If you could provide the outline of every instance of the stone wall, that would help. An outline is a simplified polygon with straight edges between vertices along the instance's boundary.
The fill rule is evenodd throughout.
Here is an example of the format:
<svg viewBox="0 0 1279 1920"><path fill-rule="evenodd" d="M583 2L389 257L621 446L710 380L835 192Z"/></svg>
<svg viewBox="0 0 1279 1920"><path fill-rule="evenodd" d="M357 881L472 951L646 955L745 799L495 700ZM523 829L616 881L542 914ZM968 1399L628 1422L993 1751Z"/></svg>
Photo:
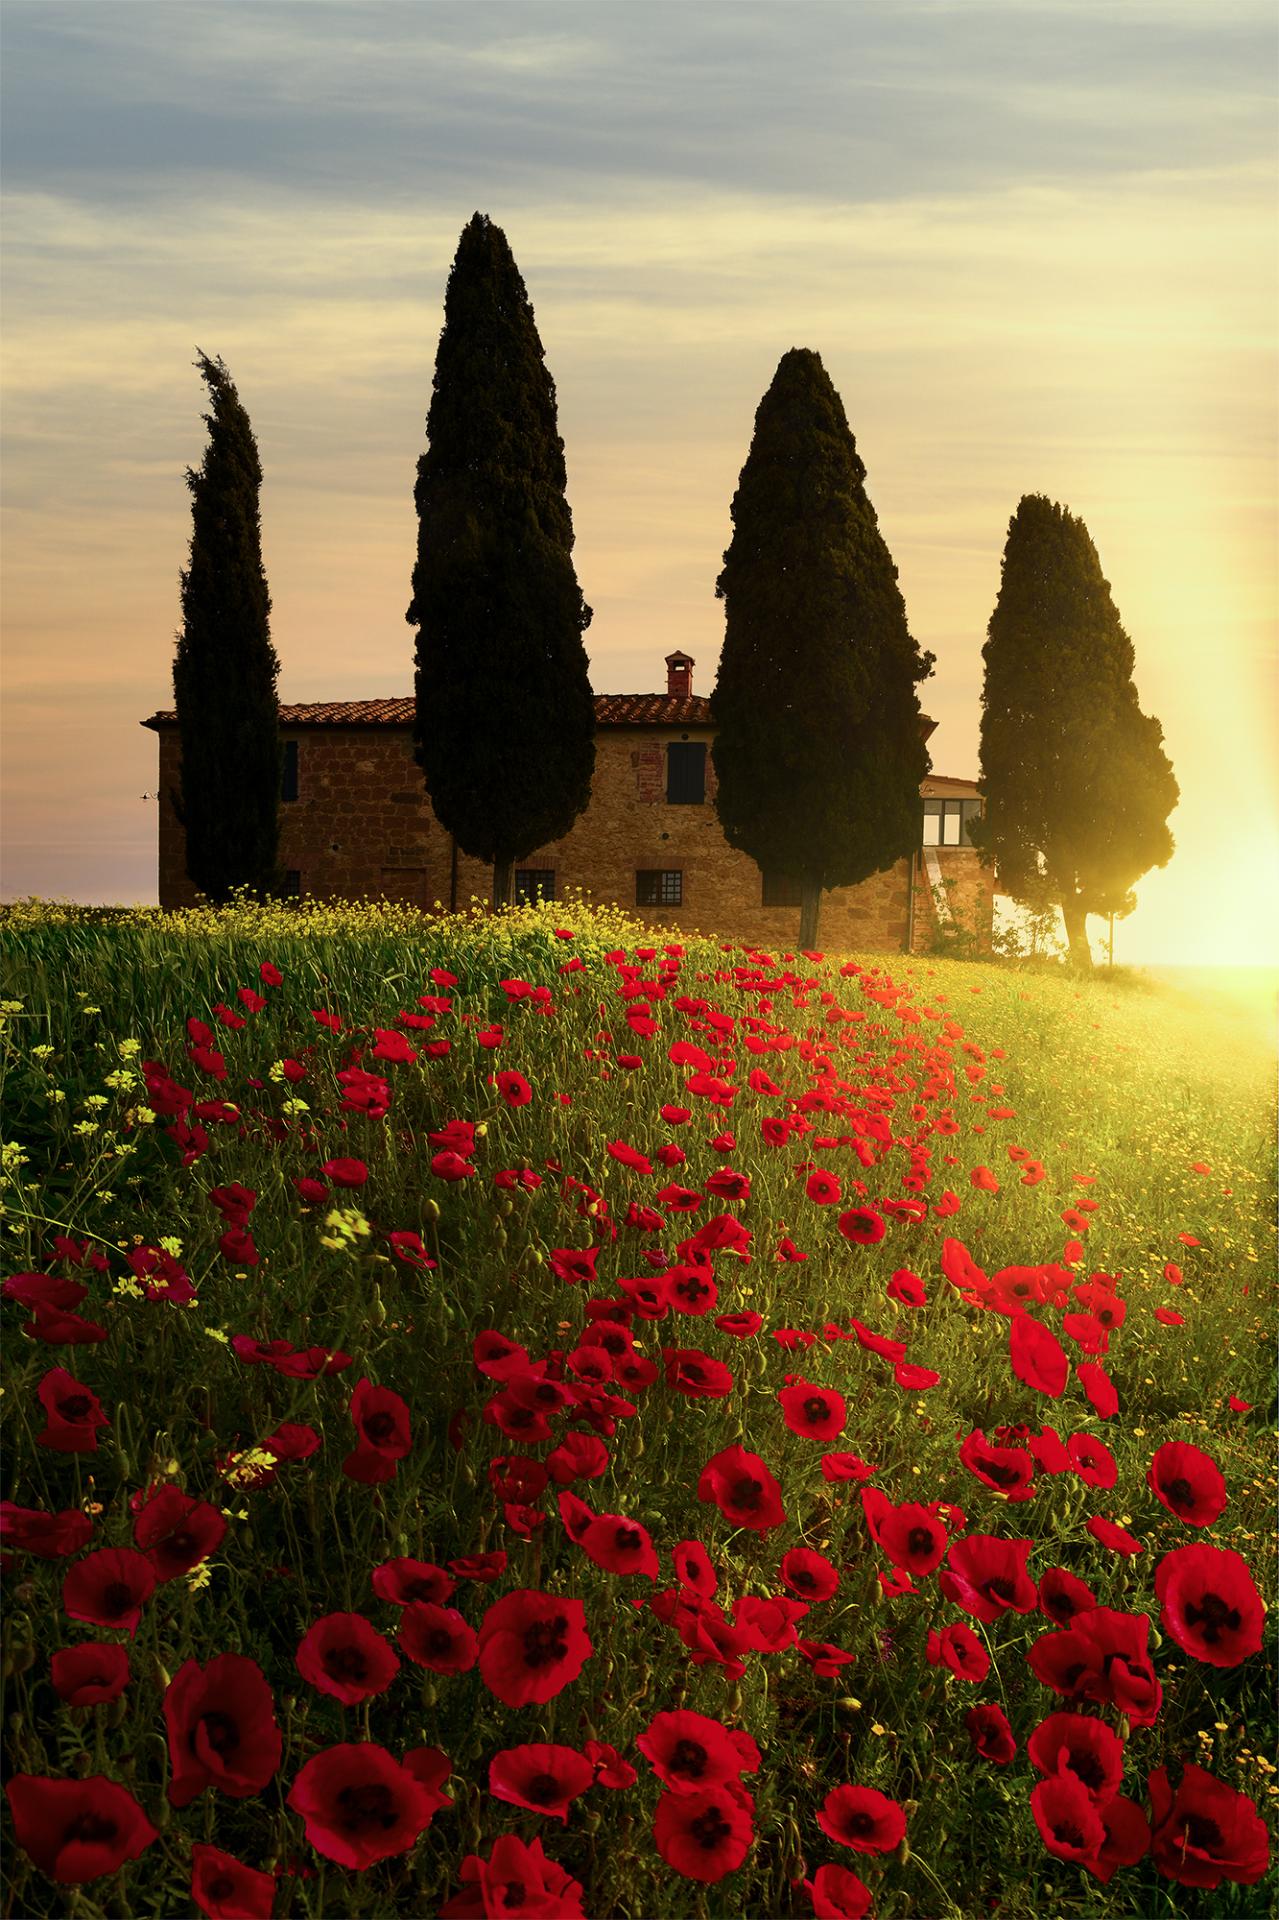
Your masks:
<svg viewBox="0 0 1279 1920"><path fill-rule="evenodd" d="M749 857L727 845L713 807L714 773L708 752L706 802L670 805L666 799L665 746L674 741L712 741L712 729L608 726L598 730L591 805L562 839L520 858L518 866L554 870L557 897L576 887L598 902L615 902L653 928L709 934L764 947L792 947L798 932L799 907L763 907L761 871ZM450 904L452 844L430 810L406 726L285 727L282 737L298 740L298 799L281 805L280 866L300 872L302 896L324 898L383 897L431 909ZM912 895L911 862L905 861L854 888L835 889L823 896L818 937L823 948L901 951L906 947ZM177 728L166 724L160 731L159 890L163 906L189 906L198 898L185 876L183 834L171 802L180 769ZM979 907L989 928L994 890L971 849L935 849L943 876L957 879L959 910L968 915ZM668 908L638 907L635 874L644 869L682 872L682 905ZM491 867L457 853L456 905L491 897ZM933 914L922 856L916 856L914 889L914 949L926 947Z"/></svg>

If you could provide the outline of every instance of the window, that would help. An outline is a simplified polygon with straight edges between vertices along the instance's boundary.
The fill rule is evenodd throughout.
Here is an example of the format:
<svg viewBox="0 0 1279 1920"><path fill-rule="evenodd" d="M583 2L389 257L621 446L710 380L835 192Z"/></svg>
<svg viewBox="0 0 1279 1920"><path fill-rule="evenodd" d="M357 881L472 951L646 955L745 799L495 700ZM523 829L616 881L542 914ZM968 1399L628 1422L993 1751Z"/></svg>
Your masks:
<svg viewBox="0 0 1279 1920"><path fill-rule="evenodd" d="M283 878L283 898L288 899L298 899L301 895L301 874L299 870L291 869L285 871Z"/></svg>
<svg viewBox="0 0 1279 1920"><path fill-rule="evenodd" d="M801 905L801 882L798 876L783 874L775 870L764 869L762 875L762 905L766 907L795 907Z"/></svg>
<svg viewBox="0 0 1279 1920"><path fill-rule="evenodd" d="M295 740L284 741L283 749L281 800L285 802L295 802L298 798L299 743Z"/></svg>
<svg viewBox="0 0 1279 1920"><path fill-rule="evenodd" d="M516 869L514 879L514 899L516 905L535 903L538 898L550 901L555 900L555 871L545 869Z"/></svg>
<svg viewBox="0 0 1279 1920"><path fill-rule="evenodd" d="M700 743L670 743L667 749L667 802L673 804L705 804L706 744Z"/></svg>
<svg viewBox="0 0 1279 1920"><path fill-rule="evenodd" d="M971 821L981 815L982 803L980 799L930 799L923 802L923 845L927 847L950 846L974 846L969 831Z"/></svg>
<svg viewBox="0 0 1279 1920"><path fill-rule="evenodd" d="M682 905L682 870L639 870L636 875L636 904L640 906L661 907Z"/></svg>

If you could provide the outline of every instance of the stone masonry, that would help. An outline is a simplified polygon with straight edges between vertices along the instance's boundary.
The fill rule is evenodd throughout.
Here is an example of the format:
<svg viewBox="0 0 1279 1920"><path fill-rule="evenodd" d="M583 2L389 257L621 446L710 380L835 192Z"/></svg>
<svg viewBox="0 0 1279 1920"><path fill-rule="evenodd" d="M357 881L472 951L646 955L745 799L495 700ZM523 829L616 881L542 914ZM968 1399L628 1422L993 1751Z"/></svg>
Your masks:
<svg viewBox="0 0 1279 1920"><path fill-rule="evenodd" d="M798 905L763 906L761 873L755 862L726 843L714 807L714 770L707 752L705 796L701 804L667 800L667 750L673 743L710 743L715 735L708 701L692 694L689 656L670 655L666 695L597 696L596 763L589 806L565 837L518 860L518 867L553 871L556 898L578 888L596 901L618 903L645 923L674 932L700 932L761 946L786 946L797 934ZM412 750L413 701L403 699L281 707L281 738L297 742L297 797L281 804L280 861L304 897L335 899L384 898L436 911L491 897L491 868L459 851L432 812ZM990 936L994 882L971 847L943 846L926 850L857 886L823 894L819 934L823 947L889 951L926 947L935 922L929 867L948 883L953 909ZM186 876L184 835L172 803L181 770L176 716L160 712L143 723L159 734L159 895L163 907L193 906L199 898ZM645 869L681 873L682 904L669 907L637 906L637 874ZM975 797L975 783L930 775L922 794Z"/></svg>

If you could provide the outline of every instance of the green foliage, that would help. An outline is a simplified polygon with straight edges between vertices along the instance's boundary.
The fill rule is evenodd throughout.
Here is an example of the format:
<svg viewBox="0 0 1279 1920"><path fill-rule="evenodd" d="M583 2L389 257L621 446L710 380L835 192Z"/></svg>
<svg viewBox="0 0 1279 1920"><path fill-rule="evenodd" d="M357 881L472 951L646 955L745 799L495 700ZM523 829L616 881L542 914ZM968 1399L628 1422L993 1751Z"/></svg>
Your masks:
<svg viewBox="0 0 1279 1920"><path fill-rule="evenodd" d="M913 851L919 839L919 784L929 768L916 685L932 668L910 635L896 571L864 487L865 472L840 398L815 351L792 349L784 355L756 414L754 436L732 505L734 531L715 590L726 603L725 638L712 700L718 731L712 751L718 783L717 808L726 839L760 863L825 887L854 885Z"/></svg>
<svg viewBox="0 0 1279 1920"><path fill-rule="evenodd" d="M594 760L594 708L582 635L591 617L576 580L563 444L557 432L555 392L526 290L504 233L477 212L462 233L448 285L427 427L428 449L419 459L415 498L420 530L408 621L417 627L415 747L436 815L467 853L484 861L510 862L565 834L588 803Z"/></svg>
<svg viewBox="0 0 1279 1920"><path fill-rule="evenodd" d="M278 661L269 633L270 598L262 562L259 505L262 472L251 424L224 363L200 353L196 363L208 387L212 410L203 416L210 434L201 468L186 471L193 521L189 565L181 574L182 630L178 636L173 678L181 751L181 787L175 803L185 828L187 871L192 883L213 902L224 903L238 887L264 894L275 882L281 766L276 688Z"/></svg>
<svg viewBox="0 0 1279 1920"><path fill-rule="evenodd" d="M1179 796L1158 720L1141 713L1133 679L1134 651L1114 604L1085 523L1043 496L1025 496L1010 522L999 593L985 643L980 785L986 800L985 817L973 825L973 838L998 870L1000 890L1037 907L1045 896L1062 905L1073 958L1085 959L1084 918L1089 914L1127 914L1135 904L1132 886L1150 868L1167 864L1174 847L1167 820Z"/></svg>

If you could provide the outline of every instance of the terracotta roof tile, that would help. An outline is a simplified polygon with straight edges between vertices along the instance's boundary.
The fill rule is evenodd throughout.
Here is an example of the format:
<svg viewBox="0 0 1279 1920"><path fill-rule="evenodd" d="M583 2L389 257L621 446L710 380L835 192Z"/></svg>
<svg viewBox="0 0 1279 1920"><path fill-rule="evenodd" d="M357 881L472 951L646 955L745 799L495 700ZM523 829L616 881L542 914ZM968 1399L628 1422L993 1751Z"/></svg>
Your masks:
<svg viewBox="0 0 1279 1920"><path fill-rule="evenodd" d="M711 726L710 700L701 696L647 694L597 695L595 699L596 724L600 726L620 725ZM285 727L412 726L415 702L411 696L352 701L285 704L279 708L280 724ZM140 723L154 730L177 723L174 710L161 710Z"/></svg>

